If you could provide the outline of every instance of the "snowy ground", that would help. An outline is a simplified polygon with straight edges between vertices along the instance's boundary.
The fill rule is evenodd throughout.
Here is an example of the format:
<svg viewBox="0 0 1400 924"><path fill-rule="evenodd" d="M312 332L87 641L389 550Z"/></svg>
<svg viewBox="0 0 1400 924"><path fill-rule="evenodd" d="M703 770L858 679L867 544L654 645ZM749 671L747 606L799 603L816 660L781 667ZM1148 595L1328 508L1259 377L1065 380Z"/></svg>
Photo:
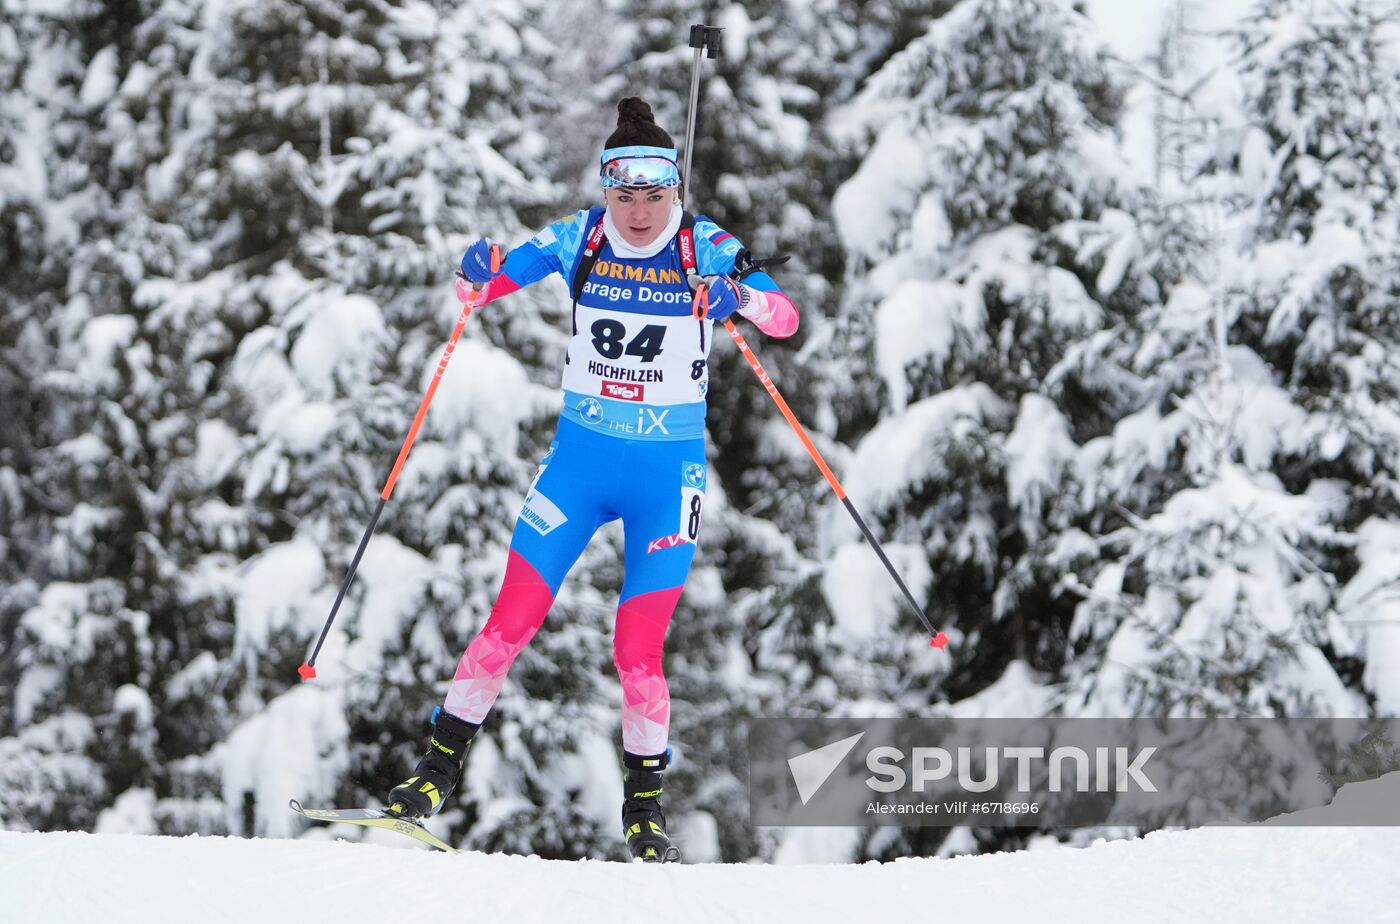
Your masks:
<svg viewBox="0 0 1400 924"><path fill-rule="evenodd" d="M555 922L615 924L634 918L678 924L693 922L792 922L937 921L960 922L1220 922L1274 924L1333 921L1400 922L1400 829L1377 827L1242 827L1154 833L1140 840L1101 842L1085 849L1054 847L1019 853L850 865L697 864L659 867L590 861L565 862L485 854L448 855L432 851L327 841L0 832L0 920L7 922L140 922L144 924L299 921L308 922L468 921L507 924ZM1346 800L1360 789L1347 786L1331 808L1312 810L1311 819L1347 819Z"/></svg>

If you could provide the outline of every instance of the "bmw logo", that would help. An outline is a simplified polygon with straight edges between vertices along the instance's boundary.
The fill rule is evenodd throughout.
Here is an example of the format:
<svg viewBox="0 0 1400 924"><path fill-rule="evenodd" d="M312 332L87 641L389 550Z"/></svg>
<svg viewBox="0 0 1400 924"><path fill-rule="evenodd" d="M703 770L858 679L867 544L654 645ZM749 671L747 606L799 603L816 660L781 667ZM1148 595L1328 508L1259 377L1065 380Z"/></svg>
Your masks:
<svg viewBox="0 0 1400 924"><path fill-rule="evenodd" d="M685 481L692 487L702 490L704 489L705 475L706 473L704 465L697 463L686 463L683 470Z"/></svg>
<svg viewBox="0 0 1400 924"><path fill-rule="evenodd" d="M604 415L603 408L600 402L592 398L586 398L580 401L576 408L584 420L592 425L601 422Z"/></svg>

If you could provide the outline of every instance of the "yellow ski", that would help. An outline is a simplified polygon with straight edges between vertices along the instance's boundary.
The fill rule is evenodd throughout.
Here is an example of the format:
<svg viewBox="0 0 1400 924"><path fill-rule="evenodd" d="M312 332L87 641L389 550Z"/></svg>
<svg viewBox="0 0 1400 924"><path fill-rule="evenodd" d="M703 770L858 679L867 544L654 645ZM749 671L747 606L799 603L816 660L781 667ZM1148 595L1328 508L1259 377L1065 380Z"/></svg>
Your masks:
<svg viewBox="0 0 1400 924"><path fill-rule="evenodd" d="M288 801L291 809L309 820L329 822L341 822L390 830L405 835L437 849L453 854L463 852L430 833L421 823L413 819L392 814L382 809L327 809L305 808L295 799Z"/></svg>

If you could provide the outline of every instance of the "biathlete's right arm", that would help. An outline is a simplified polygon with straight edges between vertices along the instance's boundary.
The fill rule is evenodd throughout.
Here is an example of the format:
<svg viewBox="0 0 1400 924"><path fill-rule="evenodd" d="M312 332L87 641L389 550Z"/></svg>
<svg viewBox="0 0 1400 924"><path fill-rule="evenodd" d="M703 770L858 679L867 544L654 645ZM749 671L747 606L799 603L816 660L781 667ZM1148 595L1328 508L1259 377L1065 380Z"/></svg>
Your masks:
<svg viewBox="0 0 1400 924"><path fill-rule="evenodd" d="M458 299L464 302L471 300L480 306L539 281L552 273L565 274L566 268L572 265L583 235L588 211L583 209L572 216L553 222L531 239L510 251L497 274L492 274L490 268L490 241L483 238L469 247L462 260L461 274L456 287ZM472 284L485 285L481 293L473 293Z"/></svg>

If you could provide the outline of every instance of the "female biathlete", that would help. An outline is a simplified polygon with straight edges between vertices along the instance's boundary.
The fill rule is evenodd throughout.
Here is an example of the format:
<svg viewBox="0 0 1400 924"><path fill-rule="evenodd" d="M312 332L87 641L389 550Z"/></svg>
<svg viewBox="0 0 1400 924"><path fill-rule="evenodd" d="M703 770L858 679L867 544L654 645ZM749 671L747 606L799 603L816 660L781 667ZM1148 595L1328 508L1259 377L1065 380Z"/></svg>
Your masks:
<svg viewBox="0 0 1400 924"><path fill-rule="evenodd" d="M558 272L570 285L574 299L572 332L563 373L564 406L555 439L540 463L514 528L503 585L484 626L462 655L443 705L434 713L430 746L409 777L390 792L390 812L421 817L437 812L460 778L468 746L495 701L513 660L541 626L565 576L601 524L621 518L625 536L625 574L615 626L614 659L623 693L624 835L632 855L650 861L676 858L661 809L661 773L667 766L670 699L662 668L663 640L696 549L706 489L705 418L712 325L737 311L772 337L788 337L797 329L797 310L764 272L732 278L741 243L706 217L690 218L677 199L681 180L674 140L655 123L649 104L634 96L619 102L617 126L601 152L601 179L606 204L555 222L508 255L498 274L491 271L491 243L483 238L470 247L463 258L459 297L484 304ZM693 310L693 288L702 279L708 288L708 315L700 320ZM486 286L479 294L467 289L468 282Z"/></svg>

